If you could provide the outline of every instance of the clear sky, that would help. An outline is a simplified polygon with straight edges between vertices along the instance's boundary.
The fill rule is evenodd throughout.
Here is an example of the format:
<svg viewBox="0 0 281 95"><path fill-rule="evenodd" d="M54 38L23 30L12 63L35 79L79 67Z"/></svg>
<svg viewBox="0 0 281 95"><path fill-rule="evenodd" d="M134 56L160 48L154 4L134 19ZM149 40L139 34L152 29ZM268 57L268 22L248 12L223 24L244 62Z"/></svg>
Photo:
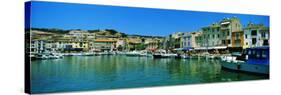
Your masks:
<svg viewBox="0 0 281 95"><path fill-rule="evenodd" d="M107 6L84 4L61 3L45 2L32 1L31 8L31 27L38 28L49 28L72 29L92 30L99 29L114 29L121 32L129 34L149 35L158 36L165 36L175 32L189 32L196 31L203 27L207 26L213 23L221 20L225 17L231 17L235 16L239 18L244 26L249 22L260 24L264 24L269 27L269 16L253 15L231 14L222 13L202 12L191 11L171 10L161 9L139 8L123 7Z"/></svg>

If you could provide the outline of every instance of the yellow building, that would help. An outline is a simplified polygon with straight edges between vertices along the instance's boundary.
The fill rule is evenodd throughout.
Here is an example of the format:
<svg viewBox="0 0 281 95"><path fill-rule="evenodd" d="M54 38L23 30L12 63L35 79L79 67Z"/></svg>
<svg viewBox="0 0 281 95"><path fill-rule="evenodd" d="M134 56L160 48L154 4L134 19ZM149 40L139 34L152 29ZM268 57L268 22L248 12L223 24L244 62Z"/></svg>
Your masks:
<svg viewBox="0 0 281 95"><path fill-rule="evenodd" d="M116 48L116 44L117 40L116 39L104 38L98 38L100 39L95 39L92 45L93 49L95 49L103 51L110 51Z"/></svg>

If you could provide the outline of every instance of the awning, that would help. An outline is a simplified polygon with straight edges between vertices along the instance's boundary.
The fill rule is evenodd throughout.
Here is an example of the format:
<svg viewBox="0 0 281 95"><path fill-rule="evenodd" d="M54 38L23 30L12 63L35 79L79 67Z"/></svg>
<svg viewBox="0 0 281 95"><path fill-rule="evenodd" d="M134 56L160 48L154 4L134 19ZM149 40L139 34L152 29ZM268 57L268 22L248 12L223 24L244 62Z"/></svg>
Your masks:
<svg viewBox="0 0 281 95"><path fill-rule="evenodd" d="M226 46L217 46L215 47L202 47L194 48L194 50L205 50L218 49L226 49L228 47Z"/></svg>
<svg viewBox="0 0 281 95"><path fill-rule="evenodd" d="M176 49L172 49L175 50L183 50L183 48L174 48Z"/></svg>
<svg viewBox="0 0 281 95"><path fill-rule="evenodd" d="M182 50L187 51L194 49L191 47L185 47L187 48L183 48Z"/></svg>
<svg viewBox="0 0 281 95"><path fill-rule="evenodd" d="M184 48L177 48L173 50L182 51L186 51L194 49L191 47L186 47Z"/></svg>

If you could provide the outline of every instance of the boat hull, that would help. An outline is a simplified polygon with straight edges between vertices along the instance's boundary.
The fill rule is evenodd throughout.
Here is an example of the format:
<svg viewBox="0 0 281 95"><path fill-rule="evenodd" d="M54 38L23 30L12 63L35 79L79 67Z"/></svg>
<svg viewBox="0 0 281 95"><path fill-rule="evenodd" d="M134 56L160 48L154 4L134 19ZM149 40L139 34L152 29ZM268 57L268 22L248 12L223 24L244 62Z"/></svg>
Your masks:
<svg viewBox="0 0 281 95"><path fill-rule="evenodd" d="M153 58L169 58L167 56L157 55L153 55Z"/></svg>
<svg viewBox="0 0 281 95"><path fill-rule="evenodd" d="M222 64L222 68L227 69L239 71L252 73L261 74L269 74L269 65L264 65L254 64L240 63L236 63L223 61Z"/></svg>

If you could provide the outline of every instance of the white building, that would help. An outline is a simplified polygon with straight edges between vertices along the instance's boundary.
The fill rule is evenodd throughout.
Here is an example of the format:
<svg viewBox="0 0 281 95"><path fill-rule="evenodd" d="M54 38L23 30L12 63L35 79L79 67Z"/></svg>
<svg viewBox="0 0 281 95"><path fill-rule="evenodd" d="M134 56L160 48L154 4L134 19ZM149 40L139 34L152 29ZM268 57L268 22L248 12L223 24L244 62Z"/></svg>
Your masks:
<svg viewBox="0 0 281 95"><path fill-rule="evenodd" d="M182 48L190 48L199 47L199 45L197 45L196 41L196 37L202 34L202 32L185 32L182 37Z"/></svg>
<svg viewBox="0 0 281 95"><path fill-rule="evenodd" d="M245 29L244 27L244 44L243 48L254 47L269 46L269 28L264 26L263 24L257 24L249 23Z"/></svg>

